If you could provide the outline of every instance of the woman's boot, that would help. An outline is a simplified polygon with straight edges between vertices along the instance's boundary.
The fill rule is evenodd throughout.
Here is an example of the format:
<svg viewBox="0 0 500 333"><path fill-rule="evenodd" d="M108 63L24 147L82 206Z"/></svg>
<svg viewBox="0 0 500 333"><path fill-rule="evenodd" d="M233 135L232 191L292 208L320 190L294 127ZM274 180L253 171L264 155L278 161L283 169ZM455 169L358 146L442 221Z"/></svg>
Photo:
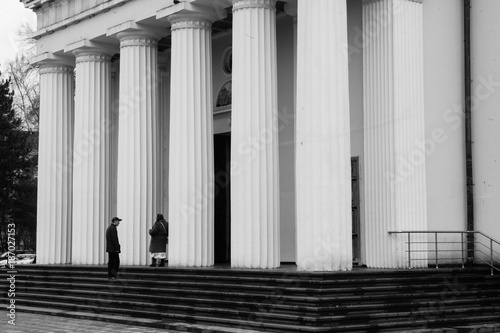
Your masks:
<svg viewBox="0 0 500 333"><path fill-rule="evenodd" d="M159 265L159 267L165 267L165 259L161 259L161 261Z"/></svg>
<svg viewBox="0 0 500 333"><path fill-rule="evenodd" d="M148 266L152 267L155 267L156 266L156 262L155 258L152 258L152 264Z"/></svg>

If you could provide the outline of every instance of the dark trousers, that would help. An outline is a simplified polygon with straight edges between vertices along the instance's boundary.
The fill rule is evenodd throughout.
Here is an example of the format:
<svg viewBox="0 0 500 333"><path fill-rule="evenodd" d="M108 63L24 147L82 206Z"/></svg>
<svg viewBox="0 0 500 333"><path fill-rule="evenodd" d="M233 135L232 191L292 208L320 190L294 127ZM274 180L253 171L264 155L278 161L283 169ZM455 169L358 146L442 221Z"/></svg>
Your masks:
<svg viewBox="0 0 500 333"><path fill-rule="evenodd" d="M119 254L120 253L115 253L109 252L108 271L108 275L110 278L115 277L116 279L118 271L120 263Z"/></svg>

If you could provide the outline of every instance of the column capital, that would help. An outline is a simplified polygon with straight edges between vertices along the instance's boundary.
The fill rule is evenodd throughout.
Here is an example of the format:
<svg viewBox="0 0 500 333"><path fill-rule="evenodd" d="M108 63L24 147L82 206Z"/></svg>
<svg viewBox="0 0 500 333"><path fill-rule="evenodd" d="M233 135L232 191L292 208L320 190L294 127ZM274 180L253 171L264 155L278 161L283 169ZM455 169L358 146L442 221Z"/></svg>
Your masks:
<svg viewBox="0 0 500 333"><path fill-rule="evenodd" d="M119 33L116 35L120 42L120 47L135 46L146 46L157 47L159 37L157 34L142 30L131 29Z"/></svg>
<svg viewBox="0 0 500 333"><path fill-rule="evenodd" d="M172 23L171 30L172 31L179 29L201 29L210 30L212 25L213 19L203 14L195 13L187 13L183 14L176 14L169 17L169 21Z"/></svg>
<svg viewBox="0 0 500 333"><path fill-rule="evenodd" d="M109 54L103 53L98 50L86 49L78 49L80 50L75 50L74 53L76 57L76 64L80 63L81 62L106 62L106 63L111 61L111 57Z"/></svg>
<svg viewBox="0 0 500 333"><path fill-rule="evenodd" d="M275 9L276 1L277 0L233 0L233 12L234 12L241 9L252 8L260 8Z"/></svg>
<svg viewBox="0 0 500 333"><path fill-rule="evenodd" d="M75 67L71 66L62 64L52 63L47 62L45 63L41 63L40 66L40 75L48 74L63 73L68 74L73 72Z"/></svg>

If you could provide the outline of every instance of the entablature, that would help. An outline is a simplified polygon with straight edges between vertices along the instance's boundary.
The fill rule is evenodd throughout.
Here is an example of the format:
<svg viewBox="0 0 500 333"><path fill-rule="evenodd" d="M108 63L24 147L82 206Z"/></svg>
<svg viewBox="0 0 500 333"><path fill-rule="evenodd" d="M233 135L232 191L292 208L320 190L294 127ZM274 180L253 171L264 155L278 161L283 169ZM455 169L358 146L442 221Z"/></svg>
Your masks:
<svg viewBox="0 0 500 333"><path fill-rule="evenodd" d="M67 27L68 26L90 18L124 4L132 0L21 0L26 7L34 11L37 16L37 30L32 37L38 39L44 35Z"/></svg>

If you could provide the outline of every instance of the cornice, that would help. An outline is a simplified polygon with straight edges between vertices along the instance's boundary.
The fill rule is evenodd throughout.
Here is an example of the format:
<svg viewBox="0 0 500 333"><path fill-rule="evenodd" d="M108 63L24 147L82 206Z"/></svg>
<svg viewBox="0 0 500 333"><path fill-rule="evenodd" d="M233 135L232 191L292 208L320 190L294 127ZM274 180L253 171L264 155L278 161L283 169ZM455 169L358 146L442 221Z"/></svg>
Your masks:
<svg viewBox="0 0 500 333"><path fill-rule="evenodd" d="M33 57L29 61L31 65L42 66L52 65L53 66L65 66L74 67L74 58L70 56L66 55L56 54L48 52L44 52Z"/></svg>
<svg viewBox="0 0 500 333"><path fill-rule="evenodd" d="M54 0L22 0L26 7L33 10L37 14L38 30L32 34L32 38L38 39L44 36L66 28L69 26L77 24L82 21L93 17L104 12L106 12L113 8L124 5L124 4L133 0L108 0L96 6L82 11L78 13L68 13L69 17L45 26L40 26L40 18L42 15L41 11L45 8L49 8L49 10L54 12L54 17L65 17L62 13L58 14L55 12L63 10L63 6L54 6L58 3Z"/></svg>
<svg viewBox="0 0 500 333"><path fill-rule="evenodd" d="M91 41L87 39L83 39L70 43L65 46L64 51L66 53L73 52L76 56L83 53L92 54L105 54L110 56L119 51L118 45L110 44L106 43L102 43Z"/></svg>
<svg viewBox="0 0 500 333"><path fill-rule="evenodd" d="M50 4L56 1L54 0L21 0L25 7L29 9L35 10L42 6L42 4L47 3L45 4Z"/></svg>

